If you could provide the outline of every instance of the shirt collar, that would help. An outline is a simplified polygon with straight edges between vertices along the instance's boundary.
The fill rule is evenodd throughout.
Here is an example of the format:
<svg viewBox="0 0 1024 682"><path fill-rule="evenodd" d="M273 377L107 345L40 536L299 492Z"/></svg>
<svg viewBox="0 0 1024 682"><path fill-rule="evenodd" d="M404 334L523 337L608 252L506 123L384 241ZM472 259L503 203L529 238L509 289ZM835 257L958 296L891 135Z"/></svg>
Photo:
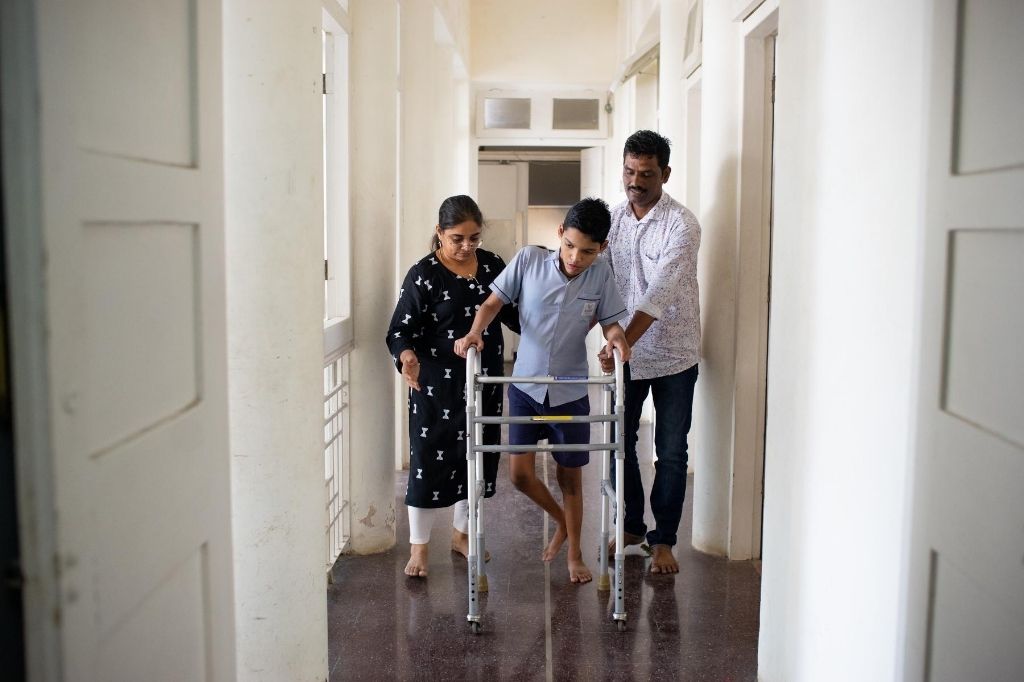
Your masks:
<svg viewBox="0 0 1024 682"><path fill-rule="evenodd" d="M661 196L655 206L641 219L637 220L631 206L627 202L627 210L631 218L636 221L638 225L648 221L655 221L661 218L661 215L669 201L672 201L667 192L663 190Z"/></svg>

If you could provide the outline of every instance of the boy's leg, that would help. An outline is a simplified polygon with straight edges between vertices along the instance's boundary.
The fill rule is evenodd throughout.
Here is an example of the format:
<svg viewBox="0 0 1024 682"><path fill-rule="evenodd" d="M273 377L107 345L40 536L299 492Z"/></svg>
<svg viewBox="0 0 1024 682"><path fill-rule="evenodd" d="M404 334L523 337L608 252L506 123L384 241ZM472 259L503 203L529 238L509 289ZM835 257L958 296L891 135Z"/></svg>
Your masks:
<svg viewBox="0 0 1024 682"><path fill-rule="evenodd" d="M556 470L557 480L562 493L568 543L567 562L571 583L586 583L592 580L592 573L583 560L581 545L581 535L583 508L582 473L582 467L565 467L558 463Z"/></svg>
<svg viewBox="0 0 1024 682"><path fill-rule="evenodd" d="M543 560L549 561L565 539L567 531L564 512L552 496L547 486L537 478L535 468L536 453L531 453L514 454L509 457L511 482L518 490L522 492L550 515L557 525L554 536L542 556ZM552 553L552 545L556 544L557 539L557 545Z"/></svg>

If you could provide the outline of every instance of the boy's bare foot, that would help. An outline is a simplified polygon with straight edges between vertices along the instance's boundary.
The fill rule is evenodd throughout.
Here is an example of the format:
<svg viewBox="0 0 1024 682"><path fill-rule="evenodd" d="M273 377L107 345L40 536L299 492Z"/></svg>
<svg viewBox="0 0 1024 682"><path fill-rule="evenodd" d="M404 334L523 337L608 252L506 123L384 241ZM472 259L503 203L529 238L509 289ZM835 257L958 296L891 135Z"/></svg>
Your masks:
<svg viewBox="0 0 1024 682"><path fill-rule="evenodd" d="M427 569L428 563L428 544L410 544L411 556L404 570L406 575L412 577L426 577L428 573Z"/></svg>
<svg viewBox="0 0 1024 682"><path fill-rule="evenodd" d="M652 546L653 552L653 557L650 572L656 574L673 574L679 572L679 568L678 563L673 554L671 546L658 544Z"/></svg>
<svg viewBox="0 0 1024 682"><path fill-rule="evenodd" d="M580 556L576 558L570 557L567 560L570 579L572 583L583 584L592 581L592 573Z"/></svg>
<svg viewBox="0 0 1024 682"><path fill-rule="evenodd" d="M558 525L555 532L544 551L542 555L542 560L546 562L553 560L560 550L567 537L567 532L564 525Z"/></svg>
<svg viewBox="0 0 1024 682"><path fill-rule="evenodd" d="M646 538L642 535L637 535L626 532L623 533L624 541L624 546L639 545L643 543ZM608 550L610 555L615 553L615 546L614 533L611 540L610 539Z"/></svg>
<svg viewBox="0 0 1024 682"><path fill-rule="evenodd" d="M453 529L452 535L451 548L453 552L455 552L468 559L469 545L469 535ZM491 557L489 551L485 551L484 558L485 562L489 561Z"/></svg>

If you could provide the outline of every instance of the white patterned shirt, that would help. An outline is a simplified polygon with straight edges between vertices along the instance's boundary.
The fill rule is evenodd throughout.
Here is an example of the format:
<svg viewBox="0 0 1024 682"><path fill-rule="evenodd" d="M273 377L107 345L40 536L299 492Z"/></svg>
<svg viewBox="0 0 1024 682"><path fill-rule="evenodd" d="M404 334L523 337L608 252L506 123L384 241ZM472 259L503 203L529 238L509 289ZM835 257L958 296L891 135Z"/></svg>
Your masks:
<svg viewBox="0 0 1024 682"><path fill-rule="evenodd" d="M699 222L693 213L664 192L661 199L641 220L637 220L627 200L612 209L608 248L603 254L612 264L616 283L625 302L630 321L637 310L654 317L655 321L633 347L630 365L631 379L650 379L679 373L698 363L700 352L700 322L697 259L701 233Z"/></svg>

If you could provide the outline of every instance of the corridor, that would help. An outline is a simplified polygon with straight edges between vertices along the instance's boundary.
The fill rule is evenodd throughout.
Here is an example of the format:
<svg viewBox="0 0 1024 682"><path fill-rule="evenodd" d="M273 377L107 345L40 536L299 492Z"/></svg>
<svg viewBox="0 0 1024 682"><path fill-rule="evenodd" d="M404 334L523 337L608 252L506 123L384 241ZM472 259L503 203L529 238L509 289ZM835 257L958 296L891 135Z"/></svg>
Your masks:
<svg viewBox="0 0 1024 682"><path fill-rule="evenodd" d="M1024 366L1024 125L1024 3L1020 0L177 0L4 0L0 17L0 515L0 666L4 682L309 682L405 679L763 680L767 682L1019 682L1024 668ZM632 271L660 280L663 260L694 258L699 315L664 307L657 319L681 319L700 339L689 442L691 471L674 576L650 575L640 552L627 557L627 632L610 621L610 595L568 582L564 551L550 566L539 561L549 524L503 475L488 509L489 584L479 637L468 631L466 563L448 550L448 528L435 527L428 579L407 579L408 523L403 499L410 456L405 386L383 341L408 268L426 256L445 197L468 194L481 208L484 248L509 262L521 248L551 240L569 208L582 197L599 197L613 207L627 199L626 140L643 129L672 141L659 171L664 193L690 210L700 227L691 251L634 244ZM596 569L599 466L586 469L585 559Z"/></svg>

